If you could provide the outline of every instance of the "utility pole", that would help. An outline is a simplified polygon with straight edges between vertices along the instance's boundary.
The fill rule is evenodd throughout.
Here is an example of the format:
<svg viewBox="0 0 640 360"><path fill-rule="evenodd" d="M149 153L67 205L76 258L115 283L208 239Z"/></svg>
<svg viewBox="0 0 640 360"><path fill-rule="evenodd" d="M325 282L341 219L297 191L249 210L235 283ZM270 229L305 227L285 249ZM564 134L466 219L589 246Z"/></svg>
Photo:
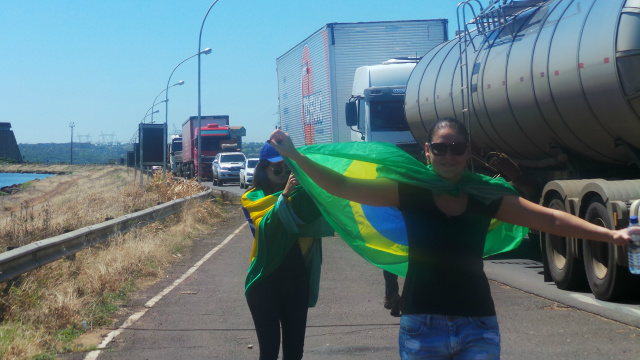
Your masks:
<svg viewBox="0 0 640 360"><path fill-rule="evenodd" d="M70 159L70 163L72 166L73 162L73 129L75 125L74 122L71 122L69 125L69 126L71 130L71 134Z"/></svg>

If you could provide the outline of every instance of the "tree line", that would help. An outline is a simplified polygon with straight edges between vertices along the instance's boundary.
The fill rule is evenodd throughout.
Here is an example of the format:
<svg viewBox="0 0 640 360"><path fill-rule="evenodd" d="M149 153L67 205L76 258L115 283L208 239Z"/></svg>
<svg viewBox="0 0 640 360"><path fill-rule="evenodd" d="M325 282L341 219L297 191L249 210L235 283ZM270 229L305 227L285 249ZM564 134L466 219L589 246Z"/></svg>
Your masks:
<svg viewBox="0 0 640 360"><path fill-rule="evenodd" d="M104 144L80 143L73 142L73 164L124 164L128 151L133 151L132 144L120 144L118 143L110 145ZM71 143L39 143L37 144L18 144L23 161L31 163L56 164L68 164L71 160ZM245 142L243 145L243 151L247 157L258 157L262 142ZM5 162L0 159L0 163Z"/></svg>

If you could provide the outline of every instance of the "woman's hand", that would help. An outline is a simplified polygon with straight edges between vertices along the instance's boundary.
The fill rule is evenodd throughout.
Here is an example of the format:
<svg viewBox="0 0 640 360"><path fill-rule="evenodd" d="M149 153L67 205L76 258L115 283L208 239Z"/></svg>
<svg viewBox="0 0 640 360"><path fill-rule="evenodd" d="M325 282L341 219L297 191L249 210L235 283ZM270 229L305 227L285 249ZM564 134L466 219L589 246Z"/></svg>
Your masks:
<svg viewBox="0 0 640 360"><path fill-rule="evenodd" d="M282 195L285 197L289 197L292 192L297 185L299 185L299 183L293 173L291 173L288 180L284 190L283 189Z"/></svg>
<svg viewBox="0 0 640 360"><path fill-rule="evenodd" d="M640 235L640 227L636 226L633 227L616 230L613 239L612 243L619 245L625 245L630 244L631 240L631 235Z"/></svg>
<svg viewBox="0 0 640 360"><path fill-rule="evenodd" d="M299 152L295 148L291 139L288 134L283 131L279 129L274 130L269 138L270 139L266 141L275 148L279 152L281 156L294 159L295 161L299 154Z"/></svg>

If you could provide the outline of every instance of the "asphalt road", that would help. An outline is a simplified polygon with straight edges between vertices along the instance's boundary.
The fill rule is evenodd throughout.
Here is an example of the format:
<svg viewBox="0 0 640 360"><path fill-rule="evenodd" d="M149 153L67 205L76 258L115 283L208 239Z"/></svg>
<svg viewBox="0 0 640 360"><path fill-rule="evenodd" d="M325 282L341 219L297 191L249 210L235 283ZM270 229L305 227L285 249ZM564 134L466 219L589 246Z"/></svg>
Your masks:
<svg viewBox="0 0 640 360"><path fill-rule="evenodd" d="M640 297L630 300L625 303L600 301L596 299L588 288L581 292L560 290L551 282L544 282L542 270L543 265L540 260L539 245L525 240L519 249L505 256L501 255L485 261L485 271L490 279L533 294L552 300L620 322L636 327L640 327ZM240 196L245 190L231 184L220 187L215 187L208 183L210 187L218 192ZM639 280L636 286L640 286Z"/></svg>
<svg viewBox="0 0 640 360"><path fill-rule="evenodd" d="M106 350L84 354L68 354L60 357L69 359L258 359L258 345L250 315L243 295L244 281L252 239L236 201L228 207L231 216L208 237L198 240L190 251L167 272L168 278L137 294L129 303L116 325L126 327L105 336ZM578 308L572 305L517 289L517 282L530 277L541 276L536 264L526 259L487 260L485 267L490 278L504 276L503 282L492 281L491 285L502 333L502 359L640 359L640 329ZM305 348L305 359L397 359L397 336L399 319L390 316L382 305L384 283L380 270L370 265L349 249L341 239L334 237L323 239L323 263L320 296L317 306L309 311ZM631 310L640 309L637 304L628 304ZM237 186L227 185L223 189L232 188L242 192ZM542 282L541 287L556 288ZM224 197L233 199L227 192Z"/></svg>

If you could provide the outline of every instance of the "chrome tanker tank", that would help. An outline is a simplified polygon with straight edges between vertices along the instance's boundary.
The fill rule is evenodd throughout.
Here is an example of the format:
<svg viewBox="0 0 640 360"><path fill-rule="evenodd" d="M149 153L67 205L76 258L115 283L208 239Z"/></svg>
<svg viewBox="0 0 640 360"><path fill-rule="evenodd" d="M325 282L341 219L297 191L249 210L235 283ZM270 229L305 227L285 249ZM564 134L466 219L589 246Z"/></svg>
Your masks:
<svg viewBox="0 0 640 360"><path fill-rule="evenodd" d="M491 0L486 8L473 15L458 37L435 48L424 56L412 72L406 88L405 113L412 133L418 143L426 142L428 128L436 118L453 117L466 121L476 164L485 164L514 182L526 197L547 207L571 213L595 224L612 229L626 227L630 216L640 215L640 0ZM546 278L553 280L560 289L579 289L587 282L597 299L606 300L623 298L635 287L629 271L625 247L540 233L540 242ZM481 4L479 0L463 0L458 9L472 8L471 3Z"/></svg>
<svg viewBox="0 0 640 360"><path fill-rule="evenodd" d="M462 108L468 108L468 120L473 148L478 155L499 150L521 164L544 164L562 154L594 162L625 165L638 160L636 153L640 147L640 0L563 0L531 1L512 1L512 3L535 3L532 7L525 7L510 18L508 24L493 31L474 31L442 44L425 55L409 78L406 93L405 113L413 135L420 144L426 142L426 130L435 118L448 117L463 118ZM467 102L465 88L469 90Z"/></svg>

